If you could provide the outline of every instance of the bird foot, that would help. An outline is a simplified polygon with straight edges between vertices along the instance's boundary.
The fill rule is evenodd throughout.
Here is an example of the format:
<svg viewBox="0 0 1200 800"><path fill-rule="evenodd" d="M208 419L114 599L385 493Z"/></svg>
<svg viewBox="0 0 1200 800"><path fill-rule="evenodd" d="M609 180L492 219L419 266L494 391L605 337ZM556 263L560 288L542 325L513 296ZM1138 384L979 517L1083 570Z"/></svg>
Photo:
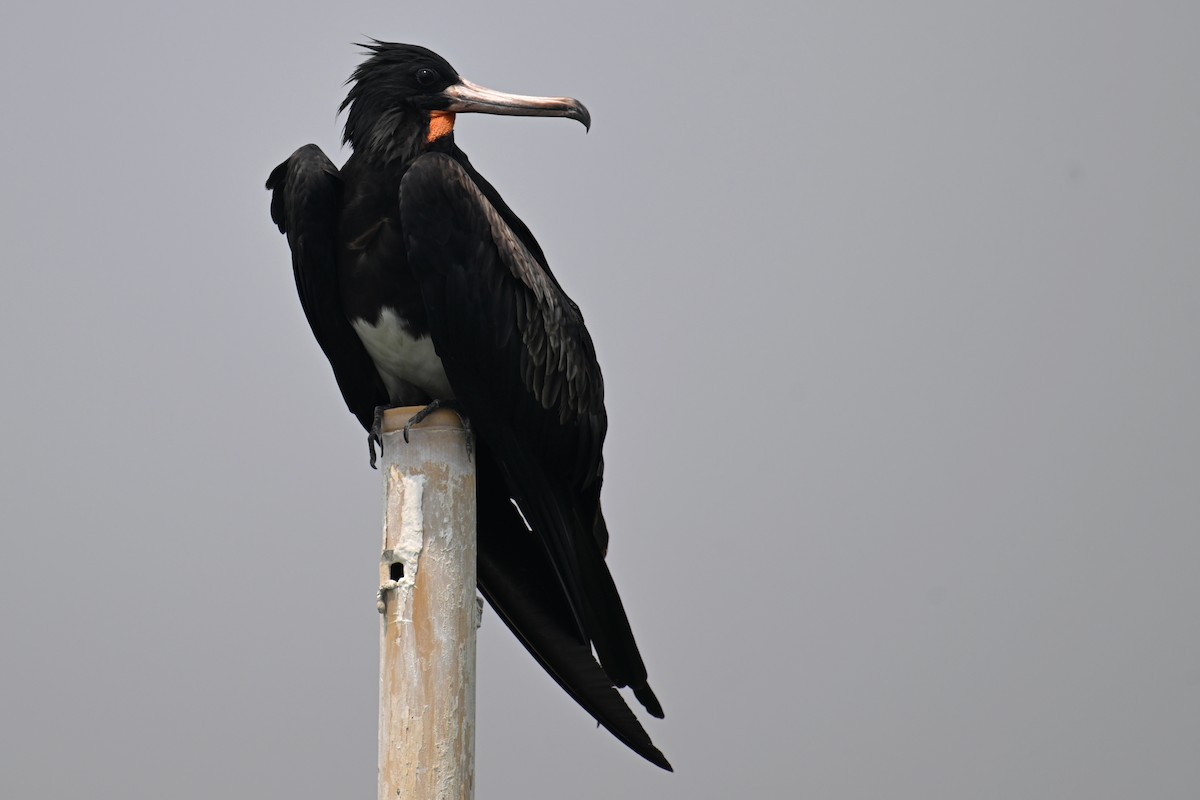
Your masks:
<svg viewBox="0 0 1200 800"><path fill-rule="evenodd" d="M372 469L377 469L376 443L379 447L379 452L381 455L383 450L382 431L383 416L386 411L396 406L385 405L375 406L374 413L373 422L368 435L368 442L370 457L370 465Z"/></svg>
<svg viewBox="0 0 1200 800"><path fill-rule="evenodd" d="M409 443L409 437L410 429L426 419L435 411L442 408L454 411L459 416L465 431L466 450L469 461L473 454L473 430L468 418L461 409L456 401L435 399L410 418L403 427L403 437L405 442Z"/></svg>
<svg viewBox="0 0 1200 800"><path fill-rule="evenodd" d="M410 429L427 418L435 411L443 408L454 411L460 416L466 435L466 450L469 461L473 455L473 429L469 420L453 400L433 400L410 418L403 427L403 438L406 443L410 442ZM371 468L377 469L377 455L376 446L378 445L378 454L382 455L383 450L382 429L384 412L400 406L392 405L380 405L375 408L373 422L368 435L368 444Z"/></svg>

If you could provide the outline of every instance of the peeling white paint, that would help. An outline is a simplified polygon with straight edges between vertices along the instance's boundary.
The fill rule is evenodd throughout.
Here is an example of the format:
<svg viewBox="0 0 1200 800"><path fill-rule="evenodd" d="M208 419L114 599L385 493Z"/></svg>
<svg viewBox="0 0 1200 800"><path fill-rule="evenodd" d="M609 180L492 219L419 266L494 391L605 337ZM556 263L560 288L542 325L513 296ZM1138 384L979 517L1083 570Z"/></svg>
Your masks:
<svg viewBox="0 0 1200 800"><path fill-rule="evenodd" d="M383 578L377 599L377 610L385 614L388 606L387 593L393 593L393 603L398 620L411 621L411 601L424 543L425 530L423 504L426 479L424 475L406 475L393 464L388 467L388 485L384 525L384 546L387 547L389 530L397 531L393 538L396 546L384 550L382 560L385 566ZM403 564L403 576L398 580L386 579L387 567L396 563Z"/></svg>
<svg viewBox="0 0 1200 800"><path fill-rule="evenodd" d="M404 566L405 575L399 583L410 588L414 583L419 567L419 557L423 548L424 532L423 502L426 479L424 475L403 475L395 465L390 467L391 479L399 484L401 500L400 517L400 530L397 547L393 551Z"/></svg>

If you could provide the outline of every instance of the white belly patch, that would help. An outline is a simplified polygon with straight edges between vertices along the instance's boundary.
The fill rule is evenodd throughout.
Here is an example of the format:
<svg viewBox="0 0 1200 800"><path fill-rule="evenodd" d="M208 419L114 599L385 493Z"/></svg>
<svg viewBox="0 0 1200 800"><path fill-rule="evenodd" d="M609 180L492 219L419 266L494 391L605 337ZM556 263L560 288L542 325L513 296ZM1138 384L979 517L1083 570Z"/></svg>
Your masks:
<svg viewBox="0 0 1200 800"><path fill-rule="evenodd" d="M441 361L435 351L431 338L427 336L418 338L411 335L393 308L384 307L377 323L373 325L360 318L352 320L352 325L376 366L390 396L394 399L403 394L403 382L417 387L434 399L453 399L454 395L448 381Z"/></svg>

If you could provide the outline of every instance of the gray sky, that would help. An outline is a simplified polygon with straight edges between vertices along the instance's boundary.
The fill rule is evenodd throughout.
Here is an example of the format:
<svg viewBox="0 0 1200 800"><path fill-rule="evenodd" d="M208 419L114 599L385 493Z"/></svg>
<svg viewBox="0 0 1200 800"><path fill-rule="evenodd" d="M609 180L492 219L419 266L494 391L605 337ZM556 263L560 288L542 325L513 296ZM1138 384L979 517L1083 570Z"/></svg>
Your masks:
<svg viewBox="0 0 1200 800"><path fill-rule="evenodd" d="M379 479L298 307L284 240L268 221L265 175L297 146L313 140L341 163L336 112L363 36L420 43L439 51L469 79L501 90L578 96L594 114L591 134L568 121L461 117L457 140L537 234L562 282L584 310L605 371L611 426L604 502L614 542L609 556L668 718L647 727L678 771L660 774L591 723L489 614L480 633L478 797L1193 798L1200 789L1200 362L1200 47L1200 5L1156 2L691 4L670 9L635 3L117 3L8 3L0 33L0 195L6 287L1 293L3 556L0 560L0 796L369 798L374 793Z"/></svg>

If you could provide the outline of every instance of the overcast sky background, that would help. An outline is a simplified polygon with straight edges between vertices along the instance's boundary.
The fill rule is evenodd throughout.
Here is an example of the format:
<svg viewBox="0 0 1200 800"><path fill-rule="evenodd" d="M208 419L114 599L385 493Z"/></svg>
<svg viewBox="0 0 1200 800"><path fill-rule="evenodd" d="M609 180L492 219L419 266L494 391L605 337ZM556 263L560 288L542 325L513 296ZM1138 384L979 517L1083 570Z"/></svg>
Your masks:
<svg viewBox="0 0 1200 800"><path fill-rule="evenodd" d="M1185 2L634 3L37 3L9 0L0 32L0 192L4 287L0 292L2 543L0 562L0 795L9 798L365 798L375 793L379 480L296 300L285 242L269 221L265 176L298 145L316 141L340 165L338 106L364 36L428 45L472 80L504 91L578 96L595 117L590 135L566 120L459 117L457 140L539 237L560 280L584 310L605 371L610 422L604 502L613 539L609 558L668 718L646 726L678 770L671 776L641 762L573 705L489 611L479 637L478 798L1191 798L1200 790L1200 240L1200 4Z"/></svg>

